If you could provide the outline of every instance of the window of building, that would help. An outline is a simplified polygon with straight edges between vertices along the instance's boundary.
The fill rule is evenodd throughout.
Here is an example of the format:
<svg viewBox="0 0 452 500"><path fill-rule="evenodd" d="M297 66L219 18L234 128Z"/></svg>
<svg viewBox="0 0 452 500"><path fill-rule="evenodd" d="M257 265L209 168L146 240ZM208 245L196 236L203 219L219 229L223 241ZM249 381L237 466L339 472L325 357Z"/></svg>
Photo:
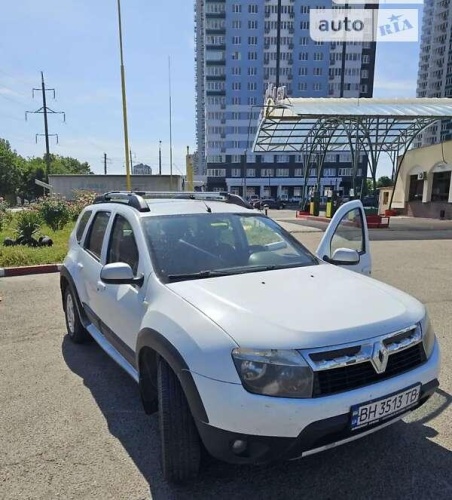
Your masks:
<svg viewBox="0 0 452 500"><path fill-rule="evenodd" d="M294 177L302 177L303 175L303 169L301 168L296 168L294 171Z"/></svg>
<svg viewBox="0 0 452 500"><path fill-rule="evenodd" d="M299 76L306 76L308 73L308 68L306 67L300 67L298 71Z"/></svg>
<svg viewBox="0 0 452 500"><path fill-rule="evenodd" d="M258 27L258 21L254 20L250 20L249 22L248 20L248 28L251 29L257 29Z"/></svg>
<svg viewBox="0 0 452 500"><path fill-rule="evenodd" d="M241 90L241 82L232 82L232 90L238 91Z"/></svg>
<svg viewBox="0 0 452 500"><path fill-rule="evenodd" d="M274 177L274 169L262 169L261 172L261 177Z"/></svg>
<svg viewBox="0 0 452 500"><path fill-rule="evenodd" d="M232 67L231 69L232 75L233 75L237 76L241 74L241 67Z"/></svg>
<svg viewBox="0 0 452 500"><path fill-rule="evenodd" d="M354 175L353 174L353 169L350 167L346 168L339 168L338 171L338 176L342 177L346 177Z"/></svg>
<svg viewBox="0 0 452 500"><path fill-rule="evenodd" d="M241 20L233 20L232 23L232 28L235 29L241 29Z"/></svg>
<svg viewBox="0 0 452 500"><path fill-rule="evenodd" d="M241 169L239 168L235 168L231 169L231 177L241 177Z"/></svg>
<svg viewBox="0 0 452 500"><path fill-rule="evenodd" d="M315 53L314 54L314 61L321 61L323 60L324 54L321 52L317 52Z"/></svg>
<svg viewBox="0 0 452 500"><path fill-rule="evenodd" d="M253 169L247 169L246 172L247 177L255 177L256 175L256 171L253 167Z"/></svg>
<svg viewBox="0 0 452 500"><path fill-rule="evenodd" d="M334 168L324 168L323 171L323 175L326 177L334 177L335 175L336 169Z"/></svg>
<svg viewBox="0 0 452 500"><path fill-rule="evenodd" d="M257 45L257 37L255 36L251 36L249 37L248 38L248 44L251 45Z"/></svg>
<svg viewBox="0 0 452 500"><path fill-rule="evenodd" d="M310 26L310 25L309 21L301 21L300 24L300 28L305 30L309 30Z"/></svg>
<svg viewBox="0 0 452 500"><path fill-rule="evenodd" d="M236 51L237 52L232 52L231 55L232 60L241 60L241 53Z"/></svg>
<svg viewBox="0 0 452 500"><path fill-rule="evenodd" d="M241 98L239 97L232 97L232 101L231 99L232 105L240 105L241 103Z"/></svg>
<svg viewBox="0 0 452 500"><path fill-rule="evenodd" d="M287 168L279 168L277 169L276 170L276 176L279 177L289 177L289 169Z"/></svg>
<svg viewBox="0 0 452 500"><path fill-rule="evenodd" d="M249 91L256 91L257 89L257 83L255 82L248 82L247 86Z"/></svg>
<svg viewBox="0 0 452 500"><path fill-rule="evenodd" d="M233 4L232 7L232 12L235 13L241 13L241 6L242 8L241 4Z"/></svg>
<svg viewBox="0 0 452 500"><path fill-rule="evenodd" d="M249 76L253 76L257 75L257 68L255 67L248 67L248 74Z"/></svg>
<svg viewBox="0 0 452 500"><path fill-rule="evenodd" d="M210 177L225 177L226 175L226 169L222 168L218 168L220 169L207 169L207 176Z"/></svg>
<svg viewBox="0 0 452 500"><path fill-rule="evenodd" d="M440 201L448 201L449 194L451 181L451 171L447 171L445 172L437 172L433 173L432 193L431 198L431 202Z"/></svg>
<svg viewBox="0 0 452 500"><path fill-rule="evenodd" d="M299 82L298 85L298 90L301 91L306 91L307 89L307 82Z"/></svg>
<svg viewBox="0 0 452 500"><path fill-rule="evenodd" d="M257 52L253 51L254 52L248 52L248 60L257 60Z"/></svg>
<svg viewBox="0 0 452 500"><path fill-rule="evenodd" d="M322 84L317 82L313 84L313 90L316 91L320 91L322 88Z"/></svg>
<svg viewBox="0 0 452 500"><path fill-rule="evenodd" d="M248 13L257 14L258 12L258 5L256 4L250 4L248 7Z"/></svg>
<svg viewBox="0 0 452 500"><path fill-rule="evenodd" d="M316 76L321 76L322 74L322 68L320 67L314 67L313 70L313 75Z"/></svg>
<svg viewBox="0 0 452 500"><path fill-rule="evenodd" d="M309 41L309 38L307 37L301 37L300 40L300 44L301 46L305 46L308 45Z"/></svg>
<svg viewBox="0 0 452 500"><path fill-rule="evenodd" d="M302 52L300 53L299 54L299 60L307 61L309 56L310 55L306 52Z"/></svg>
<svg viewBox="0 0 452 500"><path fill-rule="evenodd" d="M232 163L241 163L241 155L232 155Z"/></svg>
<svg viewBox="0 0 452 500"><path fill-rule="evenodd" d="M257 98L255 97L248 97L248 105L256 105L257 103Z"/></svg>

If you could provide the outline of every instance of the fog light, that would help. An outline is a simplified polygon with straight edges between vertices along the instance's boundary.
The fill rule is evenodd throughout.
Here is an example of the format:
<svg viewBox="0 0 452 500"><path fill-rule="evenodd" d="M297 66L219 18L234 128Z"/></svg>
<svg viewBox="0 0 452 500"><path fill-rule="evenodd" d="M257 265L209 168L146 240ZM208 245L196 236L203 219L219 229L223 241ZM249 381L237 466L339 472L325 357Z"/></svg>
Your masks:
<svg viewBox="0 0 452 500"><path fill-rule="evenodd" d="M234 454L239 455L246 451L247 447L247 442L244 440L235 440L232 444L232 450Z"/></svg>

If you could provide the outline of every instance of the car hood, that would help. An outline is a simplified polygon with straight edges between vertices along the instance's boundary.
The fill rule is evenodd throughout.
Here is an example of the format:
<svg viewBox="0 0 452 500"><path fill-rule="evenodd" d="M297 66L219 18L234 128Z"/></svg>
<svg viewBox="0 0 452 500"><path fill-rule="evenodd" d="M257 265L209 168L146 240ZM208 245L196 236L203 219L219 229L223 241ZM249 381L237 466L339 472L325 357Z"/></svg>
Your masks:
<svg viewBox="0 0 452 500"><path fill-rule="evenodd" d="M216 323L241 347L293 349L321 347L357 341L393 332L411 326L422 319L426 310L419 301L394 288L365 276L327 264L314 266L277 270L178 282L166 285L173 291Z"/></svg>

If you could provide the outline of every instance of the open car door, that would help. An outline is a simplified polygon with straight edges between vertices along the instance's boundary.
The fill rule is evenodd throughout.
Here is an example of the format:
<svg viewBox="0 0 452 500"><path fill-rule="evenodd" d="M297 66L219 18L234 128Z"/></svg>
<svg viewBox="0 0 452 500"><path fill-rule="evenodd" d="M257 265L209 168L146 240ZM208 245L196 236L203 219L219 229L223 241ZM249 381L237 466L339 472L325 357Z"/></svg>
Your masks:
<svg viewBox="0 0 452 500"><path fill-rule="evenodd" d="M329 263L337 265L353 271L368 275L371 275L371 260L367 222L363 206L360 200L354 200L341 205L334 215L317 249L316 254L319 258Z"/></svg>

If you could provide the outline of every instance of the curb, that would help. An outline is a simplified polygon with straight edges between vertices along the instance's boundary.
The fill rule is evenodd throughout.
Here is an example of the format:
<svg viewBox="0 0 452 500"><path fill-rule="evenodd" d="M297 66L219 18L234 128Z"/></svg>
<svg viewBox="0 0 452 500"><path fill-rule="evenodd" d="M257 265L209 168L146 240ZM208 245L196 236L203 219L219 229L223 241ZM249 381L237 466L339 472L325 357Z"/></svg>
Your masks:
<svg viewBox="0 0 452 500"><path fill-rule="evenodd" d="M321 222L329 223L331 220L331 218L328 218L320 216L307 215L302 213L298 213L297 211L296 217L297 219L314 221Z"/></svg>
<svg viewBox="0 0 452 500"><path fill-rule="evenodd" d="M0 268L0 278L5 277L22 276L27 275L38 274L55 273L60 271L61 264L47 264L43 265L38 265L18 267Z"/></svg>

